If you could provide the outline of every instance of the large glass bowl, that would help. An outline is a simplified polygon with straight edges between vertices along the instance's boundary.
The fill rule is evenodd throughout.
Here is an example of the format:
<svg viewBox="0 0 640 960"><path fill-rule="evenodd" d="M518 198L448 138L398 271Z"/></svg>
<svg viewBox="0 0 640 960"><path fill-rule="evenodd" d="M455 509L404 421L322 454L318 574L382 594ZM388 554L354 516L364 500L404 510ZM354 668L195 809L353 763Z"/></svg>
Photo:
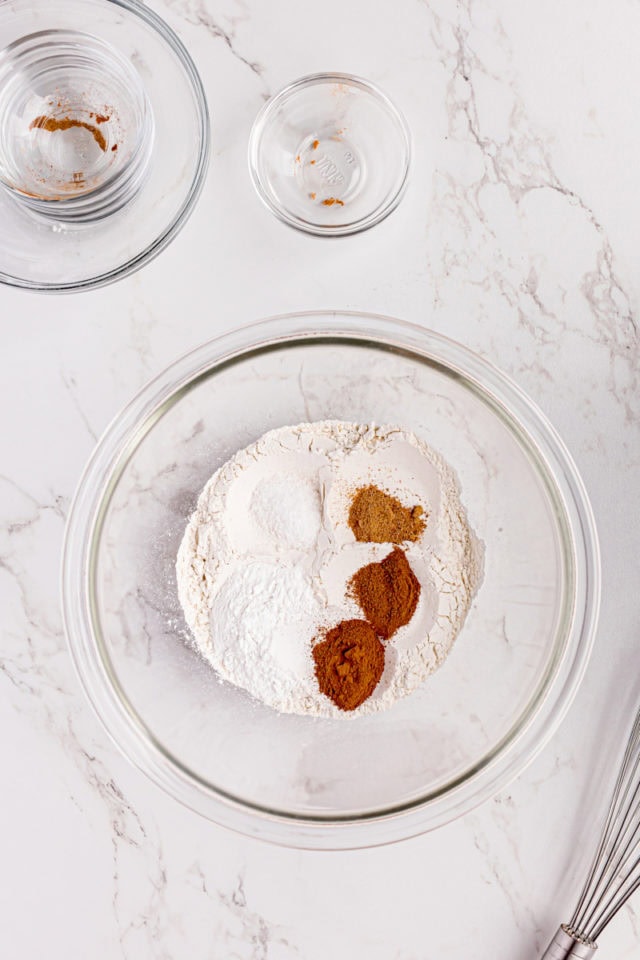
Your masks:
<svg viewBox="0 0 640 960"><path fill-rule="evenodd" d="M552 427L519 389L494 368L458 344L424 329L382 317L337 313L316 313L271 319L213 340L181 359L152 381L112 423L98 446L81 481L68 523L63 570L64 614L71 651L86 692L114 741L134 763L177 799L215 821L254 836L302 847L347 848L388 842L433 828L463 813L504 786L550 737L568 706L583 675L593 639L599 600L599 554L592 512L576 467ZM234 452L276 426L328 418L402 424L439 450L458 473L471 524L486 546L484 581L451 655L422 688L385 712L358 718L323 719L277 714L219 678L185 641L187 632L177 597L174 563L185 525L207 478Z"/></svg>

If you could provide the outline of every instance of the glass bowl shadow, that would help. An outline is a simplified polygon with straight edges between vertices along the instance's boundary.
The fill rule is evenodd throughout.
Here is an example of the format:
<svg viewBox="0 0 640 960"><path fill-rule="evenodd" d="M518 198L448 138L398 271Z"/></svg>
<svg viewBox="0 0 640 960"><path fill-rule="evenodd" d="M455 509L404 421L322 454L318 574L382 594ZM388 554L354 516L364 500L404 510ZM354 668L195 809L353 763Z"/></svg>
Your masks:
<svg viewBox="0 0 640 960"><path fill-rule="evenodd" d="M379 316L326 312L280 317L219 337L179 360L148 385L113 422L99 444L80 483L68 522L63 565L63 608L69 644L81 681L101 720L124 754L171 795L208 818L249 835L293 846L328 849L360 847L395 841L432 829L464 813L506 785L548 740L565 712L584 673L595 630L599 602L600 572L597 536L586 492L567 450L545 418L514 384L476 355L448 339L421 328ZM402 424L442 453L457 472L472 525L485 544L485 578L451 656L419 690L381 714L357 718L323 719L277 714L221 680L191 648L176 592L175 557L185 526L206 479L234 452L276 426L329 418Z"/></svg>

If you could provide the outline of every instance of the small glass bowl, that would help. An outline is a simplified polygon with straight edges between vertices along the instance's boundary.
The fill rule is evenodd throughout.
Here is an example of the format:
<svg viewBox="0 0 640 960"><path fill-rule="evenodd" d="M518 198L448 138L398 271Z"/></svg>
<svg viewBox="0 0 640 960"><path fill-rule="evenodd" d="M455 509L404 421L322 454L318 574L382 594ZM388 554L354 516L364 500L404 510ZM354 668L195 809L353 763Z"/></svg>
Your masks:
<svg viewBox="0 0 640 960"><path fill-rule="evenodd" d="M33 211L56 220L93 220L117 211L135 194L147 173L153 141L153 116L141 79L133 64L111 45L82 31L48 30L25 36L0 52L0 181Z"/></svg>
<svg viewBox="0 0 640 960"><path fill-rule="evenodd" d="M594 637L599 601L600 573L598 543L588 498L570 455L546 419L513 383L466 348L425 329L374 315L317 313L280 317L219 337L174 363L143 389L110 425L86 469L69 516L63 564L63 609L71 652L85 690L106 727L123 752L168 793L212 820L253 836L299 847L342 848L369 846L408 837L457 817L500 789L535 755L557 727L582 679ZM366 716L331 719L279 714L222 680L192 648L177 594L175 555L205 481L231 455L274 427L322 418L401 424L431 444L456 469L471 525L485 544L485 576L452 654L422 687L389 709Z"/></svg>
<svg viewBox="0 0 640 960"><path fill-rule="evenodd" d="M302 78L287 86L265 105L254 122L249 145L249 164L252 180L260 198L279 219L293 227L318 236L344 236L362 231L380 222L398 205L407 184L411 152L410 134L404 118L387 96L371 83L350 75L322 73Z"/></svg>
<svg viewBox="0 0 640 960"><path fill-rule="evenodd" d="M203 87L191 58L174 32L139 0L14 0L0 6L0 223L0 282L39 291L64 292L101 286L133 272L159 253L181 229L193 208L203 184L209 153L209 119Z"/></svg>

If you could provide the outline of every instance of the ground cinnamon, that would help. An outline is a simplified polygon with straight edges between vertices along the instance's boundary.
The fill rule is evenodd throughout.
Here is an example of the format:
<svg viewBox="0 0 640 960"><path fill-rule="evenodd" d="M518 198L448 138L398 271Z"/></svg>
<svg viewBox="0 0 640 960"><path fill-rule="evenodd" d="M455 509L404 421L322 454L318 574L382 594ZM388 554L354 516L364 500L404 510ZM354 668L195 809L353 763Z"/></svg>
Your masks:
<svg viewBox="0 0 640 960"><path fill-rule="evenodd" d="M401 627L409 623L415 612L421 590L420 584L411 567L403 550L396 547L382 562L369 564L357 571L350 582L350 588L364 615L377 634L387 640Z"/></svg>
<svg viewBox="0 0 640 960"><path fill-rule="evenodd" d="M35 118L30 124L30 129L42 129L49 132L62 131L75 127L83 128L90 132L102 151L106 151L107 143L105 138L101 131L95 126L87 122L74 119L68 117L60 118L42 115ZM107 117L101 117L97 122L106 122Z"/></svg>
<svg viewBox="0 0 640 960"><path fill-rule="evenodd" d="M342 710L349 711L356 709L370 696L380 680L384 669L385 655L384 647L372 626L368 622L356 619L343 621L327 633L324 639L313 648L313 656L315 663L315 672L321 691Z"/></svg>
<svg viewBox="0 0 640 960"><path fill-rule="evenodd" d="M363 542L390 543L398 544L407 541L416 542L425 530L427 516L421 506L404 507L399 500L373 485L368 485L357 490L354 496L349 510L348 523L357 541Z"/></svg>

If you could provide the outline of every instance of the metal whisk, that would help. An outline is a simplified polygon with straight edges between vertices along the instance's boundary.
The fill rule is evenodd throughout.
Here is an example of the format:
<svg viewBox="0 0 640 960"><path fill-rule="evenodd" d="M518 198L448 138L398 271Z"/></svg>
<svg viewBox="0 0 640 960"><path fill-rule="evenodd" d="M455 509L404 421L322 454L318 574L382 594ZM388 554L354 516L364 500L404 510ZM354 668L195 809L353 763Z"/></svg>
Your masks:
<svg viewBox="0 0 640 960"><path fill-rule="evenodd" d="M640 711L633 726L599 845L589 875L570 923L562 925L541 960L589 960L596 951L598 937L630 897L640 886Z"/></svg>

